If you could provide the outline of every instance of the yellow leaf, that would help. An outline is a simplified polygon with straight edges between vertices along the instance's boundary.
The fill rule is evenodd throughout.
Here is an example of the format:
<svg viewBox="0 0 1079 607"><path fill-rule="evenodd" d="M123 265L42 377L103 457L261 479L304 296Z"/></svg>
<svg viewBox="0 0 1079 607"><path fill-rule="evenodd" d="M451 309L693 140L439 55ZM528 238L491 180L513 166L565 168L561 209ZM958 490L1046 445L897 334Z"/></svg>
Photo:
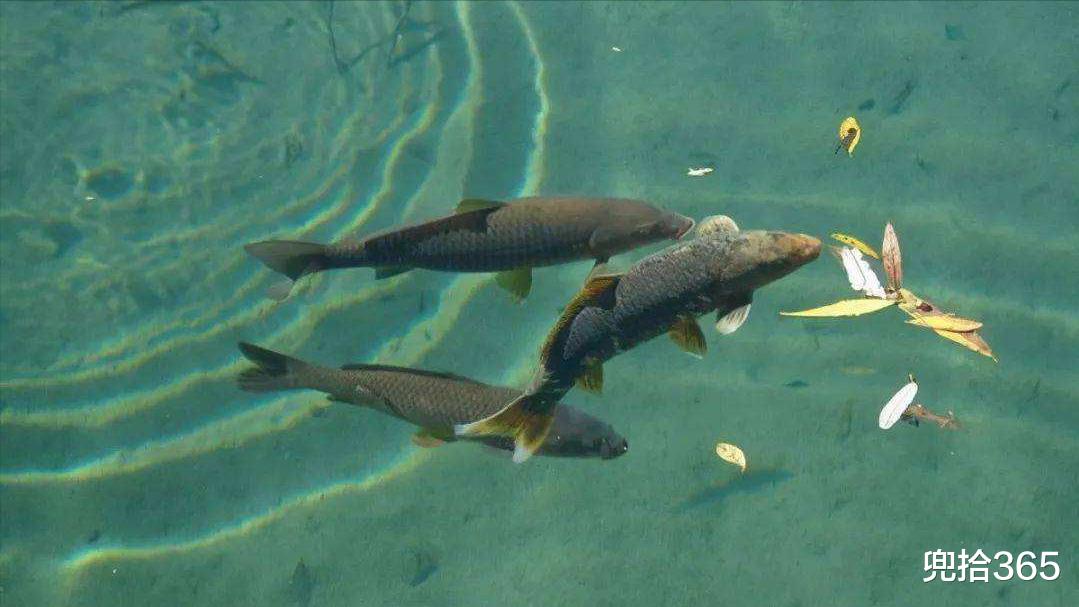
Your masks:
<svg viewBox="0 0 1079 607"><path fill-rule="evenodd" d="M911 320L905 321L909 324L954 332L968 332L977 330L983 326L981 322L945 314L935 315L917 316Z"/></svg>
<svg viewBox="0 0 1079 607"><path fill-rule="evenodd" d="M861 129L856 119L852 115L843 120L839 128L839 144L836 151L843 148L847 151L849 156L852 156L855 148L860 141Z"/></svg>
<svg viewBox="0 0 1079 607"><path fill-rule="evenodd" d="M897 304L896 300L876 299L858 299L856 300L844 300L821 307L795 312L779 312L784 316L813 317L835 317L858 316L878 311Z"/></svg>
<svg viewBox="0 0 1079 607"><path fill-rule="evenodd" d="M739 466L743 474L746 470L747 464L744 452L738 447L730 443L719 442L716 446L716 453L720 458L729 463Z"/></svg>
<svg viewBox="0 0 1079 607"><path fill-rule="evenodd" d="M991 358L996 362L997 360L987 343L975 332L957 332L937 329L933 329L937 334L960 345Z"/></svg>
<svg viewBox="0 0 1079 607"><path fill-rule="evenodd" d="M832 233L831 237L840 242L856 248L864 254L876 259L880 259L880 257L874 249L862 241L852 236L841 233Z"/></svg>

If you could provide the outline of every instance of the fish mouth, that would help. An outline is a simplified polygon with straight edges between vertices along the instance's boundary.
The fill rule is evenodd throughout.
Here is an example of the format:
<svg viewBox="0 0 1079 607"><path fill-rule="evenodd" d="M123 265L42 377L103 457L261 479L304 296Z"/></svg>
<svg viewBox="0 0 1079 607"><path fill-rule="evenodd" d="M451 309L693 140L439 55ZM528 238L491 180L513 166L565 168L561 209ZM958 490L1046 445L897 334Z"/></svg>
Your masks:
<svg viewBox="0 0 1079 607"><path fill-rule="evenodd" d="M804 234L790 234L790 248L794 257L801 265L817 259L820 253L821 247L821 242L818 238Z"/></svg>

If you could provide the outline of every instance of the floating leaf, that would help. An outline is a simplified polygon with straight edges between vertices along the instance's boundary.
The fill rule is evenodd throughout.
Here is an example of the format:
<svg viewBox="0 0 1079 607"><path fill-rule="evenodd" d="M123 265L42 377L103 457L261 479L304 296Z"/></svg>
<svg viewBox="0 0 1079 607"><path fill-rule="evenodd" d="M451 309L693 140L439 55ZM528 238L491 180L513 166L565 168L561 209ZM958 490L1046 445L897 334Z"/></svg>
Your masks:
<svg viewBox="0 0 1079 607"><path fill-rule="evenodd" d="M912 402L917 392L918 388L917 384L911 377L911 381L903 386L884 406L879 414L878 424L880 428L886 430L892 427L902 416Z"/></svg>
<svg viewBox="0 0 1079 607"><path fill-rule="evenodd" d="M957 332L937 329L933 329L937 334L967 348L991 358L996 362L997 359L986 342L982 339L978 333L974 331L968 332Z"/></svg>
<svg viewBox="0 0 1079 607"><path fill-rule="evenodd" d="M860 141L861 129L856 119L852 115L843 120L839 128L839 143L836 149L836 154L841 149L845 149L851 157L855 148Z"/></svg>
<svg viewBox="0 0 1079 607"><path fill-rule="evenodd" d="M905 322L912 324L929 328L957 332L966 332L975 331L983 326L981 322L975 320L967 319L947 314L941 314L939 315L920 315Z"/></svg>
<svg viewBox="0 0 1079 607"><path fill-rule="evenodd" d="M902 283L902 261L897 236L890 221L886 226L882 246L882 260L888 279L888 286L894 291L900 290Z"/></svg>
<svg viewBox="0 0 1079 607"><path fill-rule="evenodd" d="M854 248L845 247L841 250L840 257L852 289L863 292L868 296L878 298L884 298L886 294L876 274L862 256L861 252Z"/></svg>
<svg viewBox="0 0 1079 607"><path fill-rule="evenodd" d="M857 316L872 313L897 304L896 300L876 299L858 299L856 300L844 300L821 307L795 312L779 312L784 316L813 317L834 317Z"/></svg>
<svg viewBox="0 0 1079 607"><path fill-rule="evenodd" d="M747 464L744 452L738 447L729 443L719 442L716 446L716 453L720 458L729 463L739 466L743 474L746 470Z"/></svg>
<svg viewBox="0 0 1079 607"><path fill-rule="evenodd" d="M871 247L862 241L852 236L841 233L832 233L831 237L836 240L847 245L852 246L859 250L863 253L875 259L880 259L879 254Z"/></svg>

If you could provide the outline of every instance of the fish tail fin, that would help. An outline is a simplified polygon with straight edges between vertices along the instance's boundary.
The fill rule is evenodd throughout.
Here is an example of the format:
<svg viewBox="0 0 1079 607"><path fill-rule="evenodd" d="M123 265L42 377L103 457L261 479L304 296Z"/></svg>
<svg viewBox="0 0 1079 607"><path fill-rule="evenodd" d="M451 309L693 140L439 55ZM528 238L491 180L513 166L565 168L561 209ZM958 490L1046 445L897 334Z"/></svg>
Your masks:
<svg viewBox="0 0 1079 607"><path fill-rule="evenodd" d="M551 427L554 417L554 409L558 403L552 404L536 395L526 393L516 398L498 413L474 422L455 425L456 436L474 437L485 436L509 436L514 438L515 446L513 457L515 463L523 462L532 456L543 443Z"/></svg>
<svg viewBox="0 0 1079 607"><path fill-rule="evenodd" d="M301 387L296 373L310 365L300 360L245 342L239 342L239 348L245 358L257 365L240 373L237 379L238 386L243 390L251 392L264 392L293 389Z"/></svg>
<svg viewBox="0 0 1079 607"><path fill-rule="evenodd" d="M328 245L306 242L273 240L246 244L244 248L247 253L263 262L266 266L285 276L288 280L272 286L269 292L271 298L280 300L288 296L294 282L304 275L313 273L329 268Z"/></svg>

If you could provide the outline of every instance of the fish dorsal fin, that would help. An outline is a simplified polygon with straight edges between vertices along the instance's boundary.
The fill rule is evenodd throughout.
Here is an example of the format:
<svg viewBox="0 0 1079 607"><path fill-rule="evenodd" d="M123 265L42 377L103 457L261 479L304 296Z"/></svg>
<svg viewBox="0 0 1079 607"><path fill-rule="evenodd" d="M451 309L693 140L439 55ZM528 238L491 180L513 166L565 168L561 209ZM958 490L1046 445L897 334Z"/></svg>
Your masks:
<svg viewBox="0 0 1079 607"><path fill-rule="evenodd" d="M461 200L455 209L455 214L460 214L474 211L490 209L496 209L506 205L506 203L496 201L481 199L475 199L471 198Z"/></svg>
<svg viewBox="0 0 1079 607"><path fill-rule="evenodd" d="M707 343L703 333L695 317L689 314L680 316L671 327L668 333L671 339L685 352L698 358L702 358L707 351Z"/></svg>
<svg viewBox="0 0 1079 607"><path fill-rule="evenodd" d="M388 365L355 363L357 364L347 364L340 367L343 370L374 371L393 372L408 375L431 377L480 385L486 385L474 379L446 372L441 372Z"/></svg>
<svg viewBox="0 0 1079 607"><path fill-rule="evenodd" d="M615 291L622 276L621 274L604 274L589 277L585 284L577 294L566 306L549 334L542 350L542 359L547 360L552 350L562 339L576 317L583 309L590 306L608 309L613 308L615 301Z"/></svg>
<svg viewBox="0 0 1079 607"><path fill-rule="evenodd" d="M532 272L530 267L523 267L501 272L496 275L496 283L502 288L512 294L518 303L522 302L526 298L530 292L532 284Z"/></svg>
<svg viewBox="0 0 1079 607"><path fill-rule="evenodd" d="M404 242L415 244L445 234L457 232L470 232L481 233L486 231L488 226L488 215L498 210L502 206L488 206L465 211L458 210L453 214L414 225L375 234L363 241L363 248L371 252L393 251ZM400 272L389 274L383 273L383 277Z"/></svg>
<svg viewBox="0 0 1079 607"><path fill-rule="evenodd" d="M595 394L601 394L603 386L603 368L602 361L591 359L586 364L585 369L578 377L576 381L576 385L583 390Z"/></svg>

